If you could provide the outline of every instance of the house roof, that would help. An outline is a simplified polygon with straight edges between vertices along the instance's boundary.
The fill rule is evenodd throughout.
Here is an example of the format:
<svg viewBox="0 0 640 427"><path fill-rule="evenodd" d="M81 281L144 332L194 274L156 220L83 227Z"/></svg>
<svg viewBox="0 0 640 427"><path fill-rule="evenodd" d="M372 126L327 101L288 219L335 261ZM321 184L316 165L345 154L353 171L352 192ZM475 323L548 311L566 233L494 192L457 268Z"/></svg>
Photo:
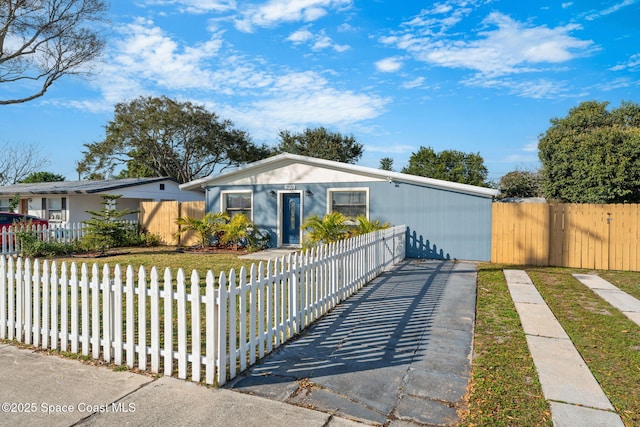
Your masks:
<svg viewBox="0 0 640 427"><path fill-rule="evenodd" d="M171 178L165 177L156 177L152 178L134 178L111 180L77 181L44 182L40 183L16 184L0 187L0 195L29 194L89 194L110 191L163 181L176 181Z"/></svg>
<svg viewBox="0 0 640 427"><path fill-rule="evenodd" d="M275 156L245 165L228 172L191 181L180 185L180 190L193 190L209 186L222 185L237 177L255 175L294 164L308 165L367 177L374 179L408 183L422 186L458 192L485 197L493 197L499 195L499 190L447 181L367 167L286 153Z"/></svg>

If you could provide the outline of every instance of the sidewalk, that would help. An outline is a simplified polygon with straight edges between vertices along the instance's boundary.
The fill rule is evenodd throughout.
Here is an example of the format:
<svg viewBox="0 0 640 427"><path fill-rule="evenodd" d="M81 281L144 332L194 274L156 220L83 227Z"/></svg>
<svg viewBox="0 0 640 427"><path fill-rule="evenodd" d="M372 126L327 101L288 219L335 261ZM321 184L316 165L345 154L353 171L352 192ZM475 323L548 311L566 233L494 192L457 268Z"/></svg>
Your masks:
<svg viewBox="0 0 640 427"><path fill-rule="evenodd" d="M230 386L235 390L209 388L185 381L164 377L160 378L128 372L119 372L7 344L0 344L0 425L20 426L119 425L142 426L147 425L275 426L344 426L386 424L390 426L431 425L456 425L459 411L466 410L464 399L469 377L475 306L476 268L474 264L429 260L407 260L392 271L383 274L296 339L270 355Z"/></svg>

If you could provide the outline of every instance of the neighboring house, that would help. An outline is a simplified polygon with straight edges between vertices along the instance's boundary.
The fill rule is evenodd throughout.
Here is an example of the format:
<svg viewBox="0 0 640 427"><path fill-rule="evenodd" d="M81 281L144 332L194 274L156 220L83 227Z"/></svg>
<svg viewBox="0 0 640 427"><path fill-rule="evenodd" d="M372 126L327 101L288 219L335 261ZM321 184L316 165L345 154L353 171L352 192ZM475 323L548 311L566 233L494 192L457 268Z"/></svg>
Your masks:
<svg viewBox="0 0 640 427"><path fill-rule="evenodd" d="M21 199L16 212L41 217L47 219L52 223L78 223L92 218L87 210L98 211L104 207L101 195L122 195L118 202L118 209L125 209L138 210L140 201L161 201L172 200L181 201L204 200L204 194L200 188L194 191L180 191L178 182L169 178L131 178L129 179L86 181L70 181L18 184L0 187L0 211L8 211L10 201L16 194ZM137 213L123 219L137 220Z"/></svg>
<svg viewBox="0 0 640 427"><path fill-rule="evenodd" d="M363 214L372 220L407 226L407 256L417 258L435 258L477 260L491 260L491 228L492 200L499 192L492 189L445 181L285 153L247 165L229 172L196 180L180 185L181 190L206 189L206 211L211 212L246 213L260 229L271 233L270 246L300 246L304 234L300 227L305 218L314 214L321 216L332 211L339 211L348 216Z"/></svg>

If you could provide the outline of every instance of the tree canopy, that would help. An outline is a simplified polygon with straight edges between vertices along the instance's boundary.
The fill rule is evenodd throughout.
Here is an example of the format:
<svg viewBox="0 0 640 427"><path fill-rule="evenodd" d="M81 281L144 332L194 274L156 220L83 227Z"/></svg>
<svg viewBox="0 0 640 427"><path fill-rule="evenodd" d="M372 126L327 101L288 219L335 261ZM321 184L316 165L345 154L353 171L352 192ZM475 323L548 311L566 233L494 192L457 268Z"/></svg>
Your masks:
<svg viewBox="0 0 640 427"><path fill-rule="evenodd" d="M363 145L357 142L354 136L344 136L337 132L333 132L329 131L323 127L313 129L307 128L301 133L295 133L285 130L279 132L280 141L275 150L280 153L284 152L352 164L357 162L361 157L363 153Z"/></svg>
<svg viewBox="0 0 640 427"><path fill-rule="evenodd" d="M0 98L0 105L26 102L42 96L54 82L65 75L82 73L88 70L87 64L97 58L101 53L105 45L96 28L95 22L104 20L107 7L104 1L98 0L20 0L0 2L0 83L7 89Z"/></svg>
<svg viewBox="0 0 640 427"><path fill-rule="evenodd" d="M550 128L540 137L538 146L542 169L544 194L549 199L572 203L616 203L640 201L640 105L629 102L622 102L619 108L614 108L608 111L608 102L586 101L571 109L566 117L552 119Z"/></svg>
<svg viewBox="0 0 640 427"><path fill-rule="evenodd" d="M500 198L524 198L537 197L541 196L540 174L537 172L521 170L515 170L504 175L499 182Z"/></svg>
<svg viewBox="0 0 640 427"><path fill-rule="evenodd" d="M381 159L380 158L380 162L379 169L389 171L393 171L393 159L389 157L385 157Z"/></svg>
<svg viewBox="0 0 640 427"><path fill-rule="evenodd" d="M188 102L178 102L167 97L140 97L129 102L116 104L114 118L106 127L106 138L102 141L86 144L83 158L77 165L77 171L83 176L97 176L112 177L117 168L123 167L118 177L169 176L182 183L220 172L226 168L261 159L271 154L271 150L265 146L256 146L245 132L234 128L232 121L220 119L215 113L207 111L204 107Z"/></svg>
<svg viewBox="0 0 640 427"><path fill-rule="evenodd" d="M487 186L487 181L488 171L482 158L479 153L466 153L455 150L446 150L436 153L433 148L421 146L419 150L411 155L407 166L402 169L403 173L479 186Z"/></svg>
<svg viewBox="0 0 640 427"><path fill-rule="evenodd" d="M20 183L31 183L52 182L56 182L65 181L65 177L61 175L50 172L42 171L32 173L22 180L21 179Z"/></svg>

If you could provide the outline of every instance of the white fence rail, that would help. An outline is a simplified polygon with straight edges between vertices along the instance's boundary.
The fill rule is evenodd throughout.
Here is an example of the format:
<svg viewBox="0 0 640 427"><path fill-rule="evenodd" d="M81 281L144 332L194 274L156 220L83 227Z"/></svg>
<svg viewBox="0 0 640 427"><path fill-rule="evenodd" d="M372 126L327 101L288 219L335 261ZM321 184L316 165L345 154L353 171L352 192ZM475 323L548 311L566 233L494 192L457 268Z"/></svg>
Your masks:
<svg viewBox="0 0 640 427"><path fill-rule="evenodd" d="M27 232L32 233L41 241L68 243L82 238L86 234L87 226L83 223L68 223L62 224L52 223L47 226L39 225L22 225L24 224L13 225L0 229L0 254L18 254L21 252L20 233ZM124 221L132 226L138 223L134 221Z"/></svg>
<svg viewBox="0 0 640 427"><path fill-rule="evenodd" d="M398 226L265 263L253 264L248 272L243 268L238 272L220 273L217 279L210 270L202 280L195 270L187 280L181 268L174 279L169 268L162 274L154 267L150 270L104 266L101 273L97 265L78 265L0 256L0 339L13 340L38 347L55 349L103 359L108 362L195 381L221 385L295 335L385 270L404 259L406 226Z"/></svg>

